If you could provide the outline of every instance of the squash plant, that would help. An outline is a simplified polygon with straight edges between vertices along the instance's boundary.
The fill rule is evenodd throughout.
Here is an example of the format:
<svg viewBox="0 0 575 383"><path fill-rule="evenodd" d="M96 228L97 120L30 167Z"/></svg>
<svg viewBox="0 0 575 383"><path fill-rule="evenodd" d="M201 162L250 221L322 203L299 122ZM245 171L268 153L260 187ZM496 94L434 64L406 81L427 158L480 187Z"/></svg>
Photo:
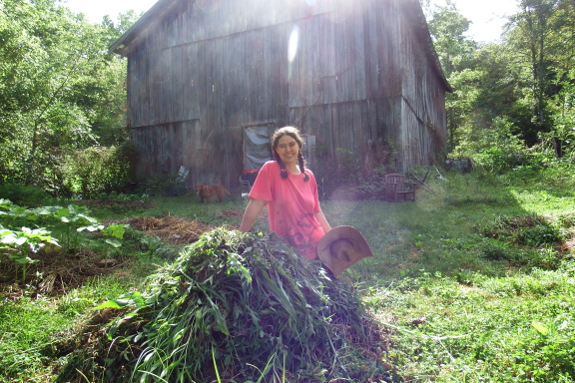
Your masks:
<svg viewBox="0 0 575 383"><path fill-rule="evenodd" d="M10 259L14 260L16 267L16 275L18 272L18 266L22 266L22 281L24 284L28 265L39 261L32 258L29 255L35 253L48 243L59 247L57 240L50 235L50 232L43 228L35 229L31 229L23 226L20 231L15 231L4 228L0 225L0 251L8 255Z"/></svg>
<svg viewBox="0 0 575 383"><path fill-rule="evenodd" d="M0 199L0 255L6 255L16 263L16 273L21 265L22 269L22 279L24 283L28 265L38 261L31 257L47 244L59 246L61 242L65 250L69 250L77 244L79 233L85 231L91 232L104 230L105 226L96 218L90 216L87 208L69 204L67 208L59 206L45 206L31 209L19 206L6 199ZM112 225L104 234L104 235L122 239L124 231L122 226ZM107 243L118 248L121 244L116 240L108 239ZM31 228L27 226L36 226Z"/></svg>

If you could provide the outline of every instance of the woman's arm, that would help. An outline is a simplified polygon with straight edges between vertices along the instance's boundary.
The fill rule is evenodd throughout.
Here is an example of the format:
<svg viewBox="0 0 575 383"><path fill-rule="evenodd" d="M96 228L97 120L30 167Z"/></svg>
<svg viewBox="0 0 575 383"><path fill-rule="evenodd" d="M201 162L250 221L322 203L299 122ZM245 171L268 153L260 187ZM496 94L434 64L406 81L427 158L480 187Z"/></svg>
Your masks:
<svg viewBox="0 0 575 383"><path fill-rule="evenodd" d="M250 199L246 208L244 214L241 225L239 230L242 232L248 232L251 228L255 222L262 210L265 205L265 201L261 200Z"/></svg>
<svg viewBox="0 0 575 383"><path fill-rule="evenodd" d="M320 211L315 213L316 218L317 218L325 232L326 233L331 230L331 227L328 222L325 216L322 211Z"/></svg>

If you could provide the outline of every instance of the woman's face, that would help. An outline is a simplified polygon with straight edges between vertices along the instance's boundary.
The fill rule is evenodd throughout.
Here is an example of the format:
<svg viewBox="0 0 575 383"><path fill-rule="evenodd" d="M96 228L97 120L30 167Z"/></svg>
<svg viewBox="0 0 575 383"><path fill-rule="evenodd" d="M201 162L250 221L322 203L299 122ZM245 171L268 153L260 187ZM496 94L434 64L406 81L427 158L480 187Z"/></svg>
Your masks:
<svg viewBox="0 0 575 383"><path fill-rule="evenodd" d="M298 159L298 154L300 149L299 145L295 139L289 135L283 135L278 141L277 145L275 149L280 158L286 165L288 164L297 163Z"/></svg>

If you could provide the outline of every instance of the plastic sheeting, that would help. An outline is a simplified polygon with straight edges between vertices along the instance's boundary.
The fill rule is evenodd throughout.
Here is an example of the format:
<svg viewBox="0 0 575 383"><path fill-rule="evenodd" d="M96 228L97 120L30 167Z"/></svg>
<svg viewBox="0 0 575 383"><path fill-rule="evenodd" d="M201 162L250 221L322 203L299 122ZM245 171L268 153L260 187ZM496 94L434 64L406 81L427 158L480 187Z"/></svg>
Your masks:
<svg viewBox="0 0 575 383"><path fill-rule="evenodd" d="M261 126L244 127L244 171L255 170L259 170L265 162L271 160L270 135L269 127L267 125Z"/></svg>

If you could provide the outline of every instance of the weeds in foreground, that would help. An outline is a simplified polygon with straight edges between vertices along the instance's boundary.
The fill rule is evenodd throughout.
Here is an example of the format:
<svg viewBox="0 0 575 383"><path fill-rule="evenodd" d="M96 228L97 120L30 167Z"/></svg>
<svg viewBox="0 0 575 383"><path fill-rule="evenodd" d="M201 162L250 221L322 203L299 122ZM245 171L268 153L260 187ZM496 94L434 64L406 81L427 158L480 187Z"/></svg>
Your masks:
<svg viewBox="0 0 575 383"><path fill-rule="evenodd" d="M104 370L107 378L124 381L153 382L160 380L173 382L210 381L214 380L276 382L287 381L313 382L329 380L340 377L357 381L394 376L393 372L377 359L376 348L385 346L375 325L367 326L369 318L363 310L356 292L347 283L329 278L320 264L300 257L284 242L275 236L264 237L219 228L204 234L196 243L184 249L180 257L167 269L151 276L145 293L132 292L123 300L115 300L100 305L96 309L135 307L127 315L118 319L107 329L108 339L101 338L99 350L90 346L77 351L56 381L81 381L77 371L97 381ZM360 359L366 352L375 355L369 363ZM100 358L101 350L107 350L106 359Z"/></svg>
<svg viewBox="0 0 575 383"><path fill-rule="evenodd" d="M429 176L427 184L433 193L420 189L416 202L394 204L375 201L323 201L322 206L332 225L350 224L362 231L376 255L353 266L346 274L383 327L394 330L393 342L380 356L395 366L405 382L571 382L575 380L570 360L573 350L574 275L575 215L575 180L562 169L549 168L543 173L521 171L506 175L444 173L446 181ZM41 297L45 304L32 299L10 300L10 286L3 286L3 300L0 304L0 381L23 382L53 381L54 373L70 361L71 355L49 353L48 348L36 349L25 341L32 338L65 350L79 349L71 335L77 322L86 321L91 308L104 301L141 287L141 281L160 266L171 265L179 249L127 227L121 249L123 259L142 260L117 272L131 279L103 277L85 289L67 288L68 295L58 298ZM178 215L208 223L235 225L241 217L230 213L243 211L245 200L237 198L221 204L200 205L193 194L175 198L155 197L146 205L119 214L109 209L93 209L98 218ZM270 362L282 371L283 361L281 357ZM218 371L223 382L230 381L223 368ZM258 230L266 230L266 222L260 218ZM28 289L23 297L32 297L34 292ZM117 287L106 292L114 279ZM353 361L368 361L363 355ZM260 376L254 367L254 377ZM210 353L208 363L213 366Z"/></svg>

